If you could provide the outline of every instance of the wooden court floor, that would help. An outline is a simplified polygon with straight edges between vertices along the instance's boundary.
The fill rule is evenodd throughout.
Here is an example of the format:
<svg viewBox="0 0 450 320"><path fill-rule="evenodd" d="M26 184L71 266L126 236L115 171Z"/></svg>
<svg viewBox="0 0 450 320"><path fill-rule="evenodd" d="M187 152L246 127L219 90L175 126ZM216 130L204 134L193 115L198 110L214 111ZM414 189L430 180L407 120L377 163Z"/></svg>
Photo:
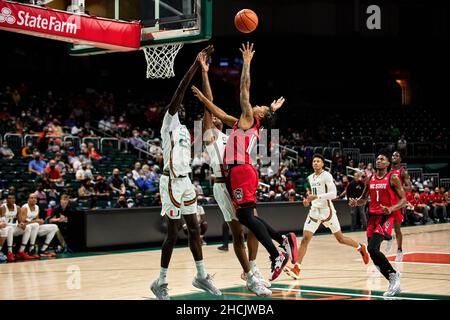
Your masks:
<svg viewBox="0 0 450 320"><path fill-rule="evenodd" d="M133 300L154 299L153 295L149 290L149 285L159 274L160 250L137 250L124 253L89 255L0 265L0 300L41 299L129 299ZM326 299L364 299L379 298L389 284L379 273L372 264L364 265L359 255L354 249L338 244L330 233L313 237L303 264L302 280L294 280L283 274L271 285L275 295L271 298L292 300L321 298ZM438 224L403 228L405 260L401 263L393 263L394 267L402 273L402 295L398 298L413 299L429 298L450 299L450 224ZM232 249L227 252L217 251L217 245L208 245L204 247L204 258L207 271L212 274L218 287L224 289L223 299L251 299L256 298L245 289L245 284L240 278L241 269ZM195 267L188 248L176 248L174 252L168 275L170 294L174 299L205 299L216 298L203 293L191 285L195 272ZM264 248L260 246L257 262L264 275L268 275L270 266L268 256ZM365 241L365 234L361 232L345 233L358 241ZM396 244L390 254L395 255Z"/></svg>

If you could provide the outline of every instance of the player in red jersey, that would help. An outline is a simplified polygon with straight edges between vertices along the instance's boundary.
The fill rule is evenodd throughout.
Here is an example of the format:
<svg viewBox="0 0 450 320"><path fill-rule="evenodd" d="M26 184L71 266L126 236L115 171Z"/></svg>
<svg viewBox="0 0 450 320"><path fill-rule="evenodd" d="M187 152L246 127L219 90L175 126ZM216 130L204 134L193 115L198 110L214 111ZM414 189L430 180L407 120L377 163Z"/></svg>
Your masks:
<svg viewBox="0 0 450 320"><path fill-rule="evenodd" d="M405 167L401 165L402 159L401 155L399 151L395 151L392 155L391 164L391 172L399 177L402 185L405 192L411 191L411 184L410 177ZM396 262L402 262L403 258L402 244L403 236L401 230L401 225L404 220L403 208L393 213L394 219L394 228L398 249L397 247ZM391 250L393 239L391 239L386 246L386 254Z"/></svg>
<svg viewBox="0 0 450 320"><path fill-rule="evenodd" d="M388 170L390 162L390 156L384 152L380 152L376 160L376 172L371 178L366 180L365 188L361 197L357 199L351 198L348 203L352 206L358 206L366 204L370 194L369 217L367 225L368 250L372 260L386 279L389 281L389 287L383 296L394 296L400 292L400 273L394 269L386 257L380 250L382 241L391 239L392 229L394 221L393 212L402 208L407 205L404 191L399 177Z"/></svg>
<svg viewBox="0 0 450 320"><path fill-rule="evenodd" d="M242 224L252 231L258 240L269 252L271 261L271 272L269 280L273 281L280 275L290 256L294 264L298 254L295 234L291 233L283 235L276 231L262 219L254 215L253 211L256 206L256 193L259 181L257 170L253 166L251 152L260 137L260 129L267 128L275 121L275 112L284 104L284 98L273 101L270 107L264 106L257 106L253 107L250 103L250 64L254 54L253 45L248 43L241 48L244 63L241 76L240 101L242 112L239 119L227 114L204 96L196 87L192 87L193 92L211 113L233 129L227 140L224 157L224 164L228 166L228 185L238 219ZM286 253L278 250L273 243L272 238L285 248Z"/></svg>

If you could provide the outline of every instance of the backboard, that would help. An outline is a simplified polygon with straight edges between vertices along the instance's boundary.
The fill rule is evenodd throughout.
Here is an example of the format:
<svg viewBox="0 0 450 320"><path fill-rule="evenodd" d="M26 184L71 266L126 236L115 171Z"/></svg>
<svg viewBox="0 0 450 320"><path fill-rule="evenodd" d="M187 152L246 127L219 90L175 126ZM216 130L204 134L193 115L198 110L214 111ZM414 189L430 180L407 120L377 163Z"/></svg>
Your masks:
<svg viewBox="0 0 450 320"><path fill-rule="evenodd" d="M212 0L72 0L66 9L75 12L83 12L89 15L119 20L132 21L140 20L143 25L141 36L141 48L169 43L188 43L205 41L211 38L212 32ZM95 47L83 45L70 45L69 54L77 56L110 53L115 51L107 50ZM56 6L58 1L53 2Z"/></svg>

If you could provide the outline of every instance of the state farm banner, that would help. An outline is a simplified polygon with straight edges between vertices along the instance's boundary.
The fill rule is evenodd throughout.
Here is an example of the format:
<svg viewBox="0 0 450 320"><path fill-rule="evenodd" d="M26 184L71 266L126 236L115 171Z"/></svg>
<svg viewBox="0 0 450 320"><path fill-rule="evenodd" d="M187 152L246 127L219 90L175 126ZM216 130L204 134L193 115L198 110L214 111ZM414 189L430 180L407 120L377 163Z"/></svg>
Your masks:
<svg viewBox="0 0 450 320"><path fill-rule="evenodd" d="M141 26L140 22L126 22L87 16L88 15L73 14L58 10L0 0L0 29L74 43L94 46L112 50L134 50L140 48Z"/></svg>

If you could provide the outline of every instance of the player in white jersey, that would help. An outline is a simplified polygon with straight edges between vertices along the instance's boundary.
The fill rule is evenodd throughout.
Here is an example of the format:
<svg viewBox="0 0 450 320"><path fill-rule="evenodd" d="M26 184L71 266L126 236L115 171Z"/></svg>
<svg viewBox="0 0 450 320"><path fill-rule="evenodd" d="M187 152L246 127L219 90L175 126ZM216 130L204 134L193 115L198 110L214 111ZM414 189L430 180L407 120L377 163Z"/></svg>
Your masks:
<svg viewBox="0 0 450 320"><path fill-rule="evenodd" d="M26 246L30 240L31 236L37 235L39 225L35 223L18 222L20 212L20 208L15 203L16 200L14 195L10 194L7 197L6 202L1 207L1 220L7 224L8 230L6 235L7 239L7 244L8 248L7 259L8 262L13 262L17 259L30 260L34 258L26 253L25 250ZM22 235L22 239L20 248L16 256L14 256L13 251L13 240L15 236L19 236Z"/></svg>
<svg viewBox="0 0 450 320"><path fill-rule="evenodd" d="M37 233L32 233L30 239L30 246L29 251L31 256L38 259L42 256L47 257L54 257L57 255L55 253L46 251L48 247L58 230L58 226L54 224L44 224L44 220L39 218L39 208L37 204L37 198L35 194L31 193L28 198L28 202L22 206L21 211L21 215L18 222L26 222L27 224L31 224L35 223L38 224L38 229ZM41 247L38 254L35 253L35 241L38 236L41 237L45 236L45 243Z"/></svg>
<svg viewBox="0 0 450 320"><path fill-rule="evenodd" d="M161 215L165 217L168 226L168 230L162 247L160 276L152 283L150 289L159 300L169 300L168 289L167 272L173 250L178 236L179 226L179 220L183 214L188 229L189 244L197 269L197 274L192 283L196 287L215 295L222 295L221 291L214 286L211 276L205 270L199 228L196 215L197 201L195 190L188 175L191 171L191 143L189 130L180 121L180 116L184 117L184 111L182 107L182 101L186 90L199 65L197 57L185 75L174 94L165 114L161 130L164 166L164 171L160 181L160 191L162 206ZM210 55L214 49L211 45L198 54Z"/></svg>
<svg viewBox="0 0 450 320"><path fill-rule="evenodd" d="M225 220L229 226L233 236L233 247L236 255L244 271L248 289L260 296L267 296L273 293L263 285L270 286L270 283L264 280L256 265L255 259L258 247L258 241L250 230L248 234L248 238L249 256L254 258L250 263L245 250L244 233L243 228L236 215L236 211L234 207L226 185L226 176L223 164L224 151L228 136L222 132L223 124L218 118L213 116L205 106L202 130L207 152L210 158L210 164L215 178L213 188L214 197L222 212ZM213 96L208 77L209 66L205 55L200 55L199 59L202 69L203 91L206 97L213 102Z"/></svg>
<svg viewBox="0 0 450 320"><path fill-rule="evenodd" d="M312 165L315 172L308 177L311 192L303 202L304 207L308 207L311 203L311 208L304 225L303 236L299 249L298 262L292 267L287 266L283 269L286 273L295 279L300 279L301 264L306 253L308 245L321 223L331 231L339 243L356 248L361 255L365 264L369 263L369 256L366 244L359 244L349 237L345 237L342 233L336 211L332 202L337 196L337 192L333 177L329 172L325 171L325 158L320 154L314 154Z"/></svg>

